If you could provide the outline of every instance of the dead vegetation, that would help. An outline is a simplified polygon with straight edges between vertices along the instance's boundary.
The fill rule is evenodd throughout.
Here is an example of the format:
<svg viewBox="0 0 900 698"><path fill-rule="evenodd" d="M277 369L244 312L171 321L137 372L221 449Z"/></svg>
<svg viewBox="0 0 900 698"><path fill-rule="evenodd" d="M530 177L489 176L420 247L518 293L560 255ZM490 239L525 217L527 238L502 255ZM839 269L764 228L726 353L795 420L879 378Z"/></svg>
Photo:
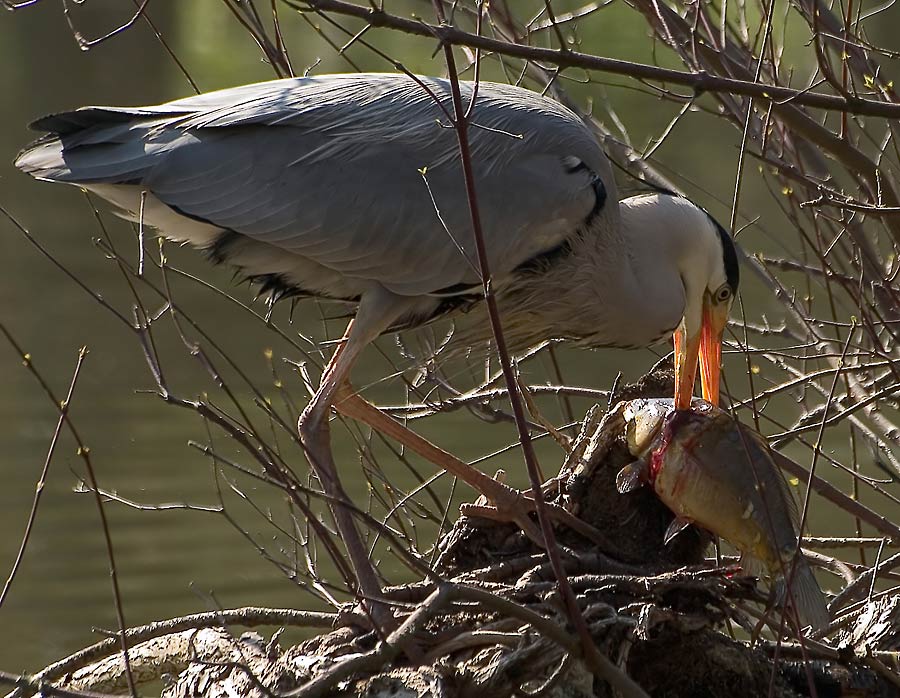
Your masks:
<svg viewBox="0 0 900 698"><path fill-rule="evenodd" d="M747 244L744 268L759 297L778 304L779 320L742 304L732 322L726 384L736 416L769 436L776 447L802 447L803 510L827 506L845 521L845 536L805 541L819 552L833 598L833 626L819 638L795 637L757 583L736 575L728 559L706 560L710 540L697 531L662 545L670 514L648 491L617 495L614 474L629 460L613 418L602 420L605 405L619 399L672 393L664 370L609 394L561 381L527 386L539 404L528 416L530 434L557 433L568 454L560 475L543 485L548 500L585 524L578 531L556 519L559 562L593 646L585 645L544 551L517 525L471 516L455 519L455 512L400 451L390 457L408 465L418 486L394 486L369 434L351 428L373 495L354 515L382 556L379 572L388 581L397 568L413 583L386 585L383 595L399 620L395 629L374 626L354 596L359 593L339 538L323 518L323 494L304 470L295 428L301 386L311 387L329 351L252 308L242 308L288 347L288 371L269 356L279 405L253 382L180 303L171 281L185 277L167 261L165 250L140 237L140 261L102 228L96 245L122 271L123 298L107 301L61 261L57 264L135 336L164 402L202 416L210 432L240 447L239 463L208 438L196 445L214 462L221 503L215 512L305 590L334 608L319 614L270 609L223 611L127 631L123 620L116 636L32 676L0 675L21 696L35 691L72 697L131 691L142 681L165 678L165 696L221 695L600 696L690 696L897 695L900 613L897 594L898 426L897 270L900 235L900 157L895 140L899 110L891 76L897 47L880 47L869 34L883 9L809 2L711 3L630 2L646 23L661 54L681 60L681 69L610 61L603 56L603 3L535 2L532 16L507 1L446 3L447 24L411 20L390 6L329 0L294 0L271 4L223 0L280 77L296 73L284 34L308 22L351 62L358 52L389 58L381 68L403 69L402 61L368 42L374 32L407 31L434 49L436 39L457 47L458 71L469 78L481 62L514 81L523 81L584 112L570 89L611 74L675 107L671 122L651 144L633 144L610 100L596 102L591 124L625 174L622 185L691 189L656 153L683 121L706 115L734 126L741 137L731 202L731 226ZM453 374L439 363L420 366L409 381L408 401L389 412L412 423L464 407L491 421L511 421L505 402L516 389L493 374L474 387L455 387ZM237 473L280 492L291 510L287 523L262 510L277 542L262 542L247 533L222 491L252 501L230 478ZM213 395L186 395L168 380L156 339L162 321L173 321L186 351L208 377ZM582 421L566 404L570 424L552 426L540 416L540 401L576 396L603 402ZM277 636L237 635L234 627L317 627L322 633L294 647L280 648ZM58 429L78 433L66 407L77 395L74 378L66 401L55 395L9 332L5 334L60 409ZM745 180L770 190L772 213L761 221L741 207ZM97 495L98 508L131 503L96 483L84 448L85 490ZM149 20L145 1L127 26ZM817 479L828 463L830 486ZM21 234L28 228L3 210Z"/></svg>

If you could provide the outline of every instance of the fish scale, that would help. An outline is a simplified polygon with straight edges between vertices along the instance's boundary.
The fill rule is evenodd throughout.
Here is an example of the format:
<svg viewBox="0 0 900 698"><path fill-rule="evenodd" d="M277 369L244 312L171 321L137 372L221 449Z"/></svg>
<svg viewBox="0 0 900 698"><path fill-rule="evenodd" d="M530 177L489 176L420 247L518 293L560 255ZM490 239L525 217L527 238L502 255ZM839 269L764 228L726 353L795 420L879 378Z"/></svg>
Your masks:
<svg viewBox="0 0 900 698"><path fill-rule="evenodd" d="M690 410L675 410L672 399L644 399L627 402L623 408L629 450L640 460L623 469L616 481L621 491L627 491L646 481L677 517L666 536L668 541L691 522L728 541L742 553L741 564L749 571L764 570L782 586L785 576L792 577L790 595L802 624L818 629L828 626L829 616L824 596L803 555L797 557L799 523L794 499L780 471L775 465L764 437L736 421L726 412L702 400L695 400Z"/></svg>

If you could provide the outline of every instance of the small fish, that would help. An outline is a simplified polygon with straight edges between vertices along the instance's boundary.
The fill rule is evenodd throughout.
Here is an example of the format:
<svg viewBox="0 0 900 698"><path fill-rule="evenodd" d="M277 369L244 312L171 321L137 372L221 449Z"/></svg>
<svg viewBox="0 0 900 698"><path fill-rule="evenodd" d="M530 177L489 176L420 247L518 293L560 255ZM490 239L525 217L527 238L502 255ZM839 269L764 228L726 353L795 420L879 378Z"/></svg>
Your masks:
<svg viewBox="0 0 900 698"><path fill-rule="evenodd" d="M618 472L617 485L620 492L630 491L645 482L651 485L658 496L677 516L666 532L666 543L692 522L728 541L742 552L741 565L752 573L763 570L783 584L785 574L790 575L798 540L798 516L796 504L780 470L773 463L768 444L760 434L734 420L729 414L705 401L695 399L690 410L675 410L672 399L640 399L627 402L622 408L629 450L640 459ZM791 582L791 597L801 622L818 630L828 626L829 615L824 596L810 568L801 555L796 559Z"/></svg>

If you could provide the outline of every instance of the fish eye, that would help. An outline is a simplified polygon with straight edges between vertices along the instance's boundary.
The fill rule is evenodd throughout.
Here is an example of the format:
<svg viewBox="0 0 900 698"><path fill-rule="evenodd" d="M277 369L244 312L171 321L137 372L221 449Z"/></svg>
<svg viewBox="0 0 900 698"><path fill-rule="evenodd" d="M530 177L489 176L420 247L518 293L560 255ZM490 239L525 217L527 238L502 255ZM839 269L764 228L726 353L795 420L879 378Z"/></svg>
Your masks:
<svg viewBox="0 0 900 698"><path fill-rule="evenodd" d="M714 296L717 303L722 303L728 301L732 296L732 292L731 288L727 284L723 284L715 293Z"/></svg>

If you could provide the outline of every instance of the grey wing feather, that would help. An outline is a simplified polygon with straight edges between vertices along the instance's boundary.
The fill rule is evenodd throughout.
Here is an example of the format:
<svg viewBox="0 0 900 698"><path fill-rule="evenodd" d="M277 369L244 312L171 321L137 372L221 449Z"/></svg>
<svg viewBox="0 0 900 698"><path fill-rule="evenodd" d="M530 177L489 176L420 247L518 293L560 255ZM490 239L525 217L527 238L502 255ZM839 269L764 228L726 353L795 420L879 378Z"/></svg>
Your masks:
<svg viewBox="0 0 900 698"><path fill-rule="evenodd" d="M471 225L455 134L444 112L418 83L403 75L353 75L283 80L240 87L140 109L88 108L39 120L35 125L57 135L43 139L21 155L16 165L38 177L68 182L138 185L178 212L312 260L345 276L376 281L398 294L417 295L479 280L458 249L461 245L474 261ZM520 264L558 245L578 228L597 204L593 175L607 167L602 150L578 118L562 106L520 88L482 83L479 87L470 132L482 223L491 264L498 281ZM423 77L432 93L450 110L449 82ZM463 84L464 99L471 99L471 85Z"/></svg>

